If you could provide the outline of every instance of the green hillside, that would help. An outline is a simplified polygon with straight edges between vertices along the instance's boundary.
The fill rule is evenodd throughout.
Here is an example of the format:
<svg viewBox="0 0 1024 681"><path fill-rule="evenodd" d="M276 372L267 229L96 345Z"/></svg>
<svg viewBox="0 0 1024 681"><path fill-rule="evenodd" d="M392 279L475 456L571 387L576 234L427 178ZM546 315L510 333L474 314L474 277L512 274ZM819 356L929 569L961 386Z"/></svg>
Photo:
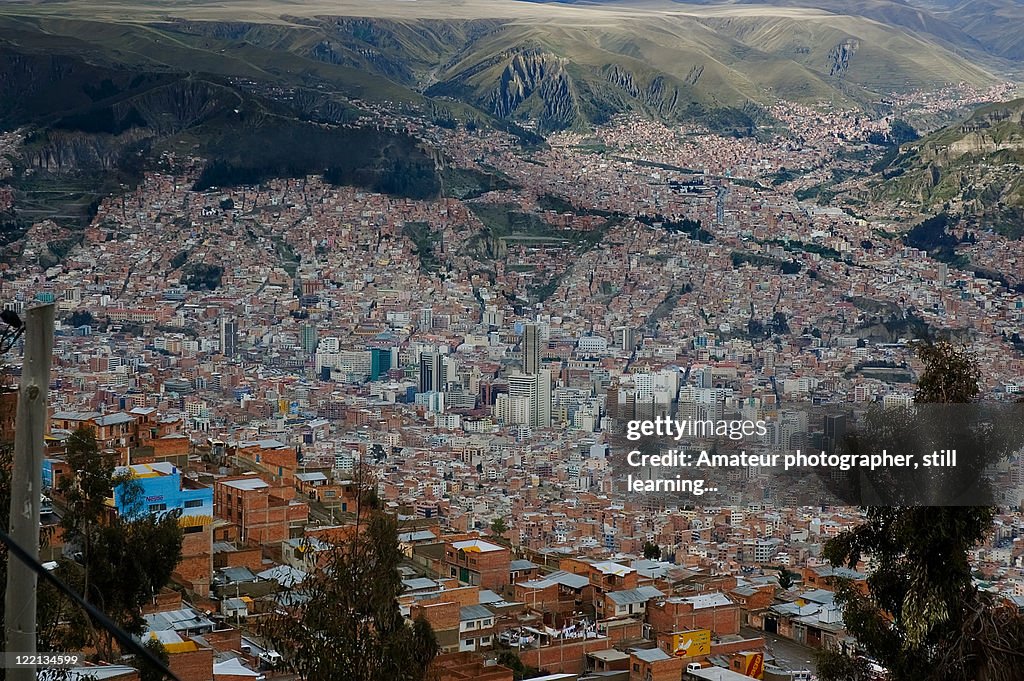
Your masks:
<svg viewBox="0 0 1024 681"><path fill-rule="evenodd" d="M201 73L296 89L293 101L316 117L318 107L335 107L338 101L384 102L445 119L494 118L536 123L541 130L587 126L630 111L671 121L694 119L780 98L810 103L825 101L868 105L886 93L941 86L949 82L992 83L996 78L943 43L863 17L803 8L750 5L566 5L468 0L457 7L431 0L408 3L288 3L275 1L172 4L152 2L140 6L111 0L103 4L54 2L0 6L0 45L19 51L81 57L96 67L129 67L149 72Z"/></svg>
<svg viewBox="0 0 1024 681"><path fill-rule="evenodd" d="M982 107L961 123L949 126L902 148L899 155L884 169L873 191L876 199L904 202L928 212L942 211L962 215L1015 237L1024 236L1024 98Z"/></svg>

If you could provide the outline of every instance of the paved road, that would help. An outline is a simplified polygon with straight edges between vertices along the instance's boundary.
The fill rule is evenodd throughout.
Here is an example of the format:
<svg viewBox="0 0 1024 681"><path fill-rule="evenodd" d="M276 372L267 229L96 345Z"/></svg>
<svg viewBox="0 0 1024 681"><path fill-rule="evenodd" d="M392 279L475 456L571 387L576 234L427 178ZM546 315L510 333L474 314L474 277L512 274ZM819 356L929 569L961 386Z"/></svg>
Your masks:
<svg viewBox="0 0 1024 681"><path fill-rule="evenodd" d="M743 627L740 633L745 636L758 636L765 639L767 652L775 657L777 665L785 669L794 671L809 670L813 675L817 673L814 657L815 649L797 643L789 639L773 634L750 628Z"/></svg>

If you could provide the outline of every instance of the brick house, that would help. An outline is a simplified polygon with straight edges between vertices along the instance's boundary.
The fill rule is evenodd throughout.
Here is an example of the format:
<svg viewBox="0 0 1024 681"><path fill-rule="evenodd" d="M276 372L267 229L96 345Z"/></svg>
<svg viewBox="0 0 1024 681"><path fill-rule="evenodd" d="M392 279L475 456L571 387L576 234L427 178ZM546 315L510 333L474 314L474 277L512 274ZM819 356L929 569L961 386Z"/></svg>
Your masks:
<svg viewBox="0 0 1024 681"><path fill-rule="evenodd" d="M607 592L603 594L597 614L599 618L611 618L627 616L643 616L646 612L648 601L664 597L664 593L650 585L627 590Z"/></svg>
<svg viewBox="0 0 1024 681"><path fill-rule="evenodd" d="M431 663L430 670L428 677L437 681L513 681L514 675L512 669L499 665L487 665L480 656L470 653L450 653L438 655Z"/></svg>
<svg viewBox="0 0 1024 681"><path fill-rule="evenodd" d="M684 597L673 597L648 603L647 608L647 620L655 634L702 629L708 629L715 635L720 636L738 633L740 628L740 607L721 592Z"/></svg>
<svg viewBox="0 0 1024 681"><path fill-rule="evenodd" d="M279 544L292 536L293 532L300 533L308 520L308 505L291 498L294 488L273 488L263 479L255 475L245 475L217 480L214 489L214 512L217 517L222 518L238 526L241 541L256 545Z"/></svg>
<svg viewBox="0 0 1024 681"><path fill-rule="evenodd" d="M478 539L445 542L444 575L456 578L461 582L500 592L509 583L510 571L510 553L509 548Z"/></svg>
<svg viewBox="0 0 1024 681"><path fill-rule="evenodd" d="M410 617L414 620L424 618L431 626L434 631L440 651L444 653L458 651L460 643L460 624L461 608L459 603L454 601L446 601L444 602L422 602L413 604L410 609Z"/></svg>
<svg viewBox="0 0 1024 681"><path fill-rule="evenodd" d="M629 681L678 681L681 677L686 661L682 658L674 657L658 648L638 649L630 651Z"/></svg>
<svg viewBox="0 0 1024 681"><path fill-rule="evenodd" d="M495 623L495 615L485 607L480 605L471 605L460 608L459 635L459 652L469 652L493 648L495 633L494 627Z"/></svg>

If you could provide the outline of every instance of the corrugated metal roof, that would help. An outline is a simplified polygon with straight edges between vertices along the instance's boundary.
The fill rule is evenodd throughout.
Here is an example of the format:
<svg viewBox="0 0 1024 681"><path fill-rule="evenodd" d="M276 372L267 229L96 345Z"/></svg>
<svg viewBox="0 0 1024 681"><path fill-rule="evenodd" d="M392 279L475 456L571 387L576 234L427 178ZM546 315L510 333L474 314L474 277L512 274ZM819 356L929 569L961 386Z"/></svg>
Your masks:
<svg viewBox="0 0 1024 681"><path fill-rule="evenodd" d="M480 605L471 605L460 608L460 621L465 621L485 619L494 617L493 613L485 607Z"/></svg>
<svg viewBox="0 0 1024 681"><path fill-rule="evenodd" d="M537 565L528 560L522 559L517 560L510 561L510 571L519 571L532 569L538 567Z"/></svg>
<svg viewBox="0 0 1024 681"><path fill-rule="evenodd" d="M249 478L225 481L221 483L225 485L240 490L249 490L260 489L269 487L269 484L258 477L254 476Z"/></svg>
<svg viewBox="0 0 1024 681"><path fill-rule="evenodd" d="M635 572L635 569L621 564L609 561L594 562L591 566L605 574L612 574L618 576L623 576Z"/></svg>
<svg viewBox="0 0 1024 681"><path fill-rule="evenodd" d="M728 597L721 593L716 592L709 594L702 594L694 596L685 597L681 600L691 603L695 610L714 607L721 607L734 604Z"/></svg>
<svg viewBox="0 0 1024 681"><path fill-rule="evenodd" d="M582 588L589 584L589 579L585 576L559 571L538 579L519 583L527 588L542 589L557 584L576 589Z"/></svg>
<svg viewBox="0 0 1024 681"><path fill-rule="evenodd" d="M626 605L632 603L642 603L657 598L663 597L664 593L653 587L646 586L633 589L610 592L606 595L617 605Z"/></svg>

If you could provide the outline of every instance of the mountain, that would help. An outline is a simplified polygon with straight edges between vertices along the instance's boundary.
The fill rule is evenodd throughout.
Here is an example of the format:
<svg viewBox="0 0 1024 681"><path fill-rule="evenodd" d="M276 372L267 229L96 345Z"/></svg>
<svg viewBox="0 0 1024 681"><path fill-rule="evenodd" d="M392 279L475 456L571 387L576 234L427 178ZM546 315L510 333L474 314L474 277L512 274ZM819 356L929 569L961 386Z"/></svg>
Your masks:
<svg viewBox="0 0 1024 681"><path fill-rule="evenodd" d="M788 7L821 10L837 15L862 17L932 41L938 41L945 47L959 54L970 55L972 59L985 61L989 64L1019 72L1019 66L1012 63L1024 59L1024 46L1018 38L1024 27L1024 5L1018 0L681 0L678 4L687 5L750 7ZM548 0L552 2L571 2L579 4L592 4L601 0ZM615 0L603 0L607 4Z"/></svg>
<svg viewBox="0 0 1024 681"><path fill-rule="evenodd" d="M0 129L22 127L26 134L14 162L14 175L4 181L13 192L14 203L0 212L0 247L12 244L35 223L49 218L68 229L68 242L80 237L80 227L92 218L100 198L141 180L143 170L164 163L164 152L170 152L183 162L189 155L207 159L195 188L257 183L270 178L323 174L327 181L417 198L436 196L441 189L442 158L408 133L353 122L357 111L342 101L296 88L286 98L219 76L95 63L73 54L47 54L4 46L0 48ZM5 247L4 260L18 255Z"/></svg>
<svg viewBox="0 0 1024 681"><path fill-rule="evenodd" d="M970 36L989 53L1012 60L1019 61L1024 58L1024 41L1019 40L1024 28L1024 5L1018 0L909 0L912 4L925 10L933 17L948 24L956 26L964 33Z"/></svg>
<svg viewBox="0 0 1024 681"><path fill-rule="evenodd" d="M1024 5L1018 0L736 0L708 0L701 4L719 5L774 6L798 7L822 10L838 15L859 16L901 30L929 41L934 41L955 52L992 65L1019 72L1019 62L1024 56L1024 44L1018 39L1024 27Z"/></svg>
<svg viewBox="0 0 1024 681"><path fill-rule="evenodd" d="M439 118L526 121L544 130L588 126L627 111L671 121L709 118L725 129L750 129L756 122L749 103L766 103L777 97L809 103L822 101L868 106L885 94L960 82L983 86L998 80L989 68L976 64L958 45L971 39L947 25L922 32L885 24L854 12L757 4L605 3L582 4L468 0L453 5L439 0L289 3L278 0L132 4L110 0L101 5L57 1L4 4L0 9L0 45L19 52L77 56L94 65L154 72L202 73L297 88L315 109L327 97L339 101L389 102Z"/></svg>
<svg viewBox="0 0 1024 681"><path fill-rule="evenodd" d="M563 3L469 0L380 0L371 4L357 0L253 0L131 1L28 0L0 3L0 129L24 128L27 136L12 184L16 208L0 214L0 241L13 239L35 221L47 218L80 223L89 219L99 197L132 182L169 151L177 158L198 155L207 160L198 187L319 173L335 181L408 196L430 196L442 191L471 195L497 182L490 176L451 175L442 153L412 135L372 124L382 109L447 127L463 123L504 128L530 145L543 142L538 133L567 128L583 129L625 112L672 122L697 120L722 133L749 134L769 122L763 105L782 99L868 108L889 93L963 82L982 87L997 81L996 69L973 55L989 49L988 44L936 18L944 9L916 10L895 0L852 0L848 8L820 0L821 7L731 3L619 2ZM902 18L890 25L867 15L884 11ZM928 19L914 28L914 15Z"/></svg>
<svg viewBox="0 0 1024 681"><path fill-rule="evenodd" d="M882 171L882 177L872 191L876 199L907 202L926 212L943 212L962 216L985 227L992 227L1012 237L1024 237L1024 98L1008 102L984 106L960 123L946 127L915 142L903 146L900 151Z"/></svg>

